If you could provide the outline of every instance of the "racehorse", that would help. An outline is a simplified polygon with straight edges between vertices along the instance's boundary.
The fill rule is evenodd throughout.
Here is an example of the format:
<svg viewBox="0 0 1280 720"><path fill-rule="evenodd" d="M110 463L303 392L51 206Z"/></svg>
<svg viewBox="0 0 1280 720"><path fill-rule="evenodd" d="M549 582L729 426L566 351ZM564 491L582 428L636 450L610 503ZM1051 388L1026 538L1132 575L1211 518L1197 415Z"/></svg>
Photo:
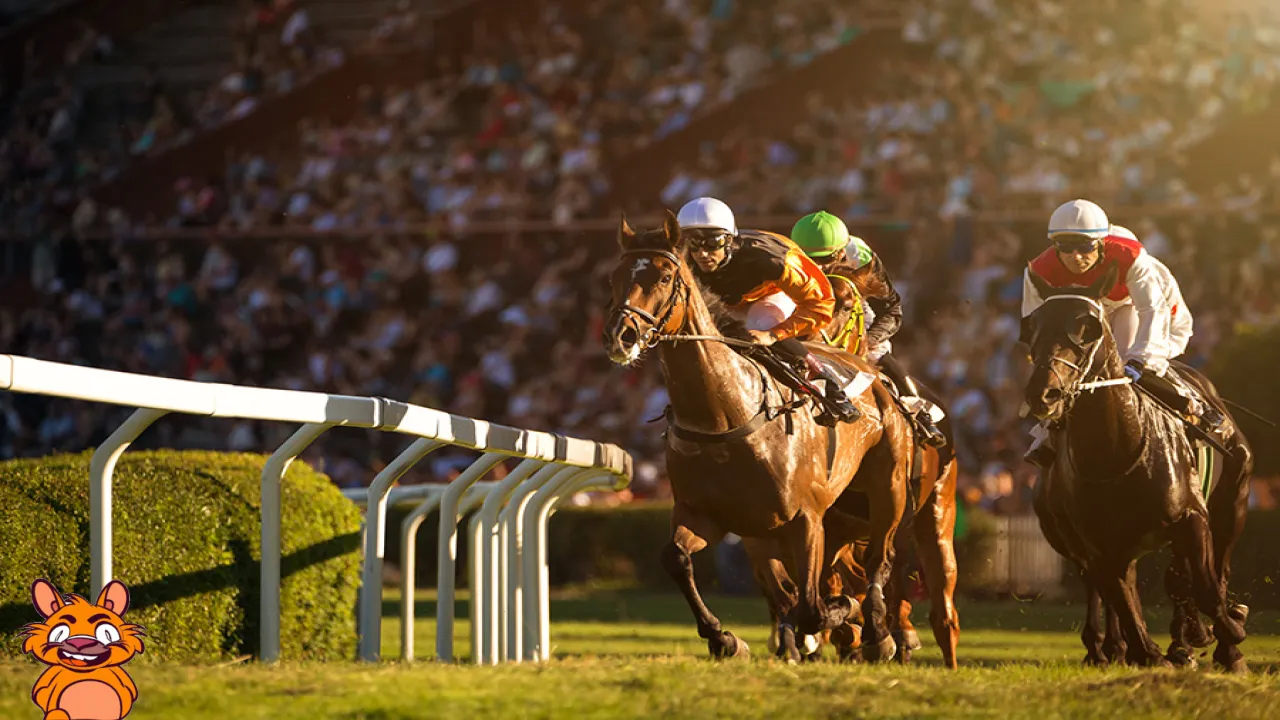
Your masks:
<svg viewBox="0 0 1280 720"><path fill-rule="evenodd" d="M636 234L622 217L617 235L623 254L611 275L612 305L602 338L611 360L624 366L636 362L648 348L657 346L670 399L665 455L674 498L672 539L661 554L664 567L681 589L713 658L748 654L746 644L724 629L702 600L694 579L691 555L720 540L726 533L777 540L797 568L798 602L790 622L801 634L814 635L843 624L853 605L846 597L824 599L820 594L820 576L835 550L826 544L822 516L851 484L866 494L872 517L865 563L870 583L864 604L864 656L871 660L892 657L896 650L886 625L884 590L892 569L894 537L908 499L907 461L913 448L909 429L885 388L876 381L853 400L864 415L859 421L824 428L804 409L794 390L771 375L760 362L734 350L738 345L755 354L761 348L723 334L716 320L741 333L700 287L688 264L677 218L667 210L663 227ZM816 345L810 349L824 361L863 372L871 370L863 359Z"/></svg>
<svg viewBox="0 0 1280 720"><path fill-rule="evenodd" d="M949 442L942 448L922 447L913 461L918 476L911 522L916 546L931 599L930 623L947 667L956 669L959 621L954 601L957 572L954 550L955 496L958 468L954 450L954 436L948 415L938 425ZM858 558L866 547L869 519L865 501L856 490L847 490L825 517L827 542L839 548L825 578L828 595L850 594L860 603L868 583ZM797 601L780 549L770 541L744 538L743 544L753 565L753 572L769 604L779 654L795 660L804 646L806 657L815 654L819 643L810 636L800 642L781 628L779 621ZM898 660L908 663L912 650L920 648L919 638L910 620L911 604L907 598L909 550L904 535L898 535L898 553L887 596L890 629L897 645ZM865 278L850 272L830 275L838 312L821 334L826 340L844 339L859 355L867 349L862 347L861 296L857 282ZM830 635L842 659L853 659L862 639L854 616ZM919 381L913 379L922 397L942 408L941 399ZM855 277L842 284L836 279Z"/></svg>
<svg viewBox="0 0 1280 720"><path fill-rule="evenodd" d="M1206 498L1197 474L1196 452L1180 419L1132 386L1123 373L1123 364L1100 301L1112 290L1119 274L1114 266L1091 287L1058 290L1029 274L1045 301L1024 323L1022 340L1030 347L1034 367L1024 392L1027 405L1036 418L1060 424L1057 458L1036 486L1034 508L1046 538L1058 552L1081 567L1090 594L1089 611L1082 637L1087 649L1086 662L1103 663L1115 658L1119 640L1123 639L1123 658L1137 665L1192 664L1185 645L1200 623L1193 608L1188 616L1181 598L1193 598L1195 607L1213 620L1213 634L1218 642L1213 661L1232 672L1246 667L1238 645L1245 639L1243 606L1227 608L1227 587L1231 552L1241 533L1246 511L1252 452L1210 381L1192 369L1176 362L1171 368L1228 419L1222 432L1225 454L1221 478ZM1168 657L1163 656L1146 631L1136 584L1137 557L1172 542L1174 555L1165 583L1179 607ZM1112 652L1105 648L1099 626L1103 601L1112 613Z"/></svg>

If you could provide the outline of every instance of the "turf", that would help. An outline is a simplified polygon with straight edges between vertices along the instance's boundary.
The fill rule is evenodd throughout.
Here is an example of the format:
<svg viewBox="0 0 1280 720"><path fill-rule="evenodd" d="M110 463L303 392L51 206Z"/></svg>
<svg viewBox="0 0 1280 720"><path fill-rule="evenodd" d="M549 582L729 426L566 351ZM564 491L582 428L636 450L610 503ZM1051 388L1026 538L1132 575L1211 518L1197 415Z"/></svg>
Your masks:
<svg viewBox="0 0 1280 720"><path fill-rule="evenodd" d="M724 623L753 645L751 661L709 662L680 597L605 591L561 596L553 602L552 640L557 658L548 664L486 668L425 662L295 664L269 668L252 663L210 668L137 663L129 668L142 692L131 718L251 718L377 720L448 717L485 718L766 717L784 713L794 717L999 717L1003 718L1106 717L1275 717L1280 698L1280 612L1255 611L1249 621L1250 638L1244 646L1252 672L1233 678L1216 672L1082 668L1078 635L1082 607L1035 603L962 604L961 671L943 671L926 627L921 628L925 645L909 667L842 665L833 662L788 666L765 657L766 620L761 603L753 598L709 598ZM40 667L23 661L0 664L0 718L39 718L27 695ZM431 656L434 648L434 602L426 595L418 600L417 648L420 656ZM398 603L386 603L383 652L387 658L399 657ZM458 654L465 656L469 628L463 619L456 628ZM1167 618L1155 611L1148 620L1157 632L1167 626Z"/></svg>

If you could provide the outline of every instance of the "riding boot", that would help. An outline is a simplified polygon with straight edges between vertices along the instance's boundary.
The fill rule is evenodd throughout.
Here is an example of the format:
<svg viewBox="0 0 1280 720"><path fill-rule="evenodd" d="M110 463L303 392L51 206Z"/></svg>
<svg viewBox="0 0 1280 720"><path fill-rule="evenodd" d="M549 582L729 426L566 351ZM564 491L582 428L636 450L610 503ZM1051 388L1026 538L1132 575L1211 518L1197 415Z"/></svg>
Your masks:
<svg viewBox="0 0 1280 720"><path fill-rule="evenodd" d="M1146 372L1141 375L1137 382L1141 386L1169 406L1185 416L1194 418L1200 428L1211 434L1220 430L1225 418L1212 404L1201 399L1197 401L1181 393L1169 378L1160 376L1152 372Z"/></svg>
<svg viewBox="0 0 1280 720"><path fill-rule="evenodd" d="M947 443L947 439L934 422L927 408L925 408L916 413L915 418L923 434L922 440L923 444L930 447L939 448L944 447Z"/></svg>
<svg viewBox="0 0 1280 720"><path fill-rule="evenodd" d="M851 423L856 422L862 418L862 413L845 393L843 387L844 381L828 367L822 365L817 377L826 381L825 400L828 408L836 420Z"/></svg>
<svg viewBox="0 0 1280 720"><path fill-rule="evenodd" d="M905 370L895 357L887 352L878 359L877 363L881 369L892 381L900 398L908 398L917 396L918 392L909 378ZM946 445L947 439L935 424L927 408L923 408L914 414L913 419L922 434L921 442L928 447L940 448Z"/></svg>
<svg viewBox="0 0 1280 720"><path fill-rule="evenodd" d="M825 381L824 403L829 414L825 417L819 416L818 421L822 424L832 426L840 421L852 423L862 419L862 413L843 391L844 381L829 367L820 362L813 354L806 354L804 361L813 379L821 379Z"/></svg>

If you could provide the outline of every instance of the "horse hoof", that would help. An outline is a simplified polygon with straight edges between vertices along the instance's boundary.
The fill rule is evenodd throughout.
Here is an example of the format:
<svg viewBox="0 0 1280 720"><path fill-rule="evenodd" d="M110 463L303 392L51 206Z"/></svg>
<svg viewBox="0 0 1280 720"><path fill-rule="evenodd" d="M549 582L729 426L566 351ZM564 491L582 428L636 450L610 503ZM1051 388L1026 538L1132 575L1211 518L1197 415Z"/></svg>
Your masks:
<svg viewBox="0 0 1280 720"><path fill-rule="evenodd" d="M718 635L708 640L708 648L711 655L714 659L741 658L749 657L749 647L746 642L738 638L728 631L723 631Z"/></svg>
<svg viewBox="0 0 1280 720"><path fill-rule="evenodd" d="M1250 610L1248 606L1243 604L1237 604L1228 608L1228 615L1242 625L1244 625L1248 619Z"/></svg>
<svg viewBox="0 0 1280 720"><path fill-rule="evenodd" d="M841 646L837 648L840 663L844 663L855 664L861 662L862 658L859 647L849 646Z"/></svg>
<svg viewBox="0 0 1280 720"><path fill-rule="evenodd" d="M1247 666L1243 655L1235 645L1225 645L1220 643L1213 656L1214 665L1229 673L1240 674L1247 672Z"/></svg>
<svg viewBox="0 0 1280 720"><path fill-rule="evenodd" d="M1189 670L1193 670L1197 669L1199 664L1194 654L1187 647L1179 647L1175 648L1171 648L1165 658L1175 667Z"/></svg>
<svg viewBox="0 0 1280 720"><path fill-rule="evenodd" d="M1088 667L1094 667L1099 668L1108 666L1110 664L1110 660L1104 656L1095 654L1091 652L1086 655L1083 661L1083 664Z"/></svg>
<svg viewBox="0 0 1280 720"><path fill-rule="evenodd" d="M911 651L922 649L922 644L917 631L913 628L901 633L899 633L897 639L900 645Z"/></svg>
<svg viewBox="0 0 1280 720"><path fill-rule="evenodd" d="M870 663L874 663L893 658L897 653L897 645L891 635L886 635L882 640L877 643L864 643L862 650L863 659Z"/></svg>
<svg viewBox="0 0 1280 720"><path fill-rule="evenodd" d="M837 627L845 623L860 607L855 599L846 595L834 595L824 598L828 616L826 624L832 628Z"/></svg>

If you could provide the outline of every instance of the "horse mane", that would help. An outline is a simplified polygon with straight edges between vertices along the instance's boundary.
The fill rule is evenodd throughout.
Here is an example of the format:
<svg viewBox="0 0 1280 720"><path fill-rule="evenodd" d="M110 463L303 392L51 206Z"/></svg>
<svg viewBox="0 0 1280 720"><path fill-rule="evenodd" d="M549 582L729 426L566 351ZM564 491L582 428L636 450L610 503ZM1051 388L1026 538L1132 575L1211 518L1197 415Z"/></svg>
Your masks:
<svg viewBox="0 0 1280 720"><path fill-rule="evenodd" d="M705 287L695 276L693 285L695 290L700 294L718 329L726 337L747 340L752 339L744 322L733 315L730 307L716 294Z"/></svg>
<svg viewBox="0 0 1280 720"><path fill-rule="evenodd" d="M691 288L699 294L720 333L726 337L744 340L751 339L744 322L733 315L730 307L715 293L707 288L697 277L686 258L686 246L682 240L674 249L670 248L663 227L637 232L627 245L629 250L657 250L674 252L682 260L682 271Z"/></svg>
<svg viewBox="0 0 1280 720"><path fill-rule="evenodd" d="M823 268L825 274L842 276L852 281L855 287L862 296L878 298L887 297L890 293L889 289L882 280L884 276L881 262L878 256L873 258L871 262L859 268L848 262L834 263Z"/></svg>

